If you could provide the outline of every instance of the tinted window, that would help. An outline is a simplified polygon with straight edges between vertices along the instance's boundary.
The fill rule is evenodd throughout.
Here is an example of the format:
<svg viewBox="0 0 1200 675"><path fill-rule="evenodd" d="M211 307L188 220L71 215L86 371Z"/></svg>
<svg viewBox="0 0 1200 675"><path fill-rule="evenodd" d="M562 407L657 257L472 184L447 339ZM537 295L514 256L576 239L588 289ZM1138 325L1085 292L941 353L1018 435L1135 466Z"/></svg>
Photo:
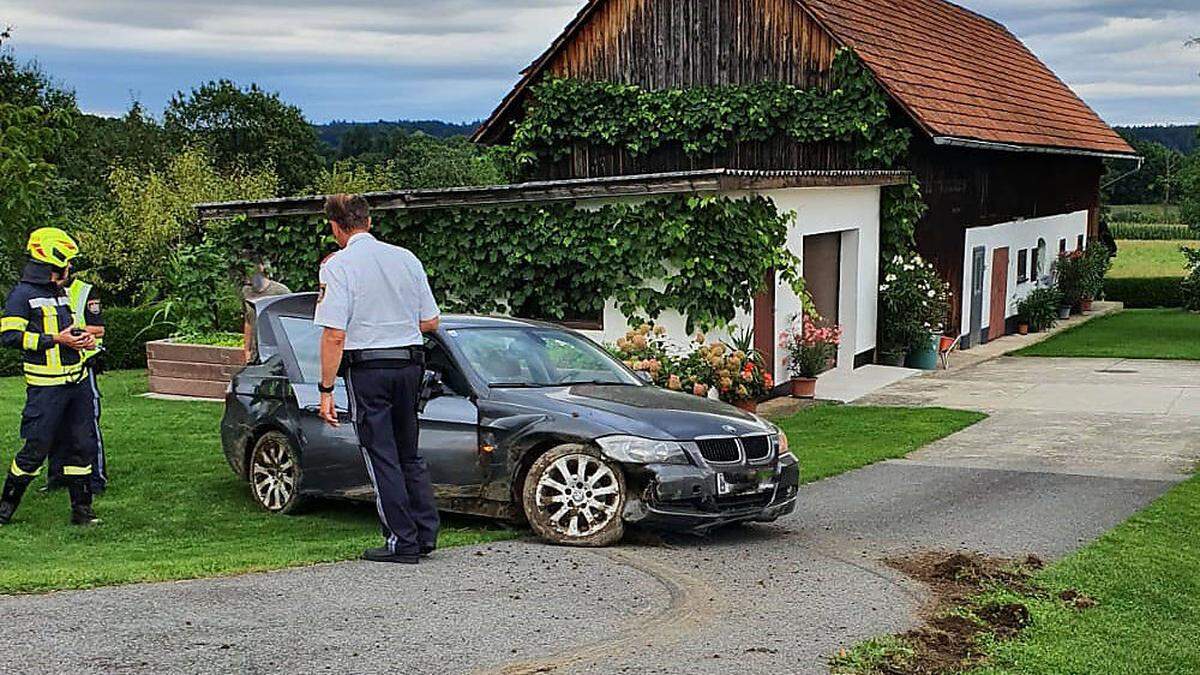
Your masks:
<svg viewBox="0 0 1200 675"><path fill-rule="evenodd" d="M300 368L302 381L307 382L318 382L320 375L319 351L322 328L315 325L311 318L290 317L284 316L279 318L283 330L290 345Z"/></svg>

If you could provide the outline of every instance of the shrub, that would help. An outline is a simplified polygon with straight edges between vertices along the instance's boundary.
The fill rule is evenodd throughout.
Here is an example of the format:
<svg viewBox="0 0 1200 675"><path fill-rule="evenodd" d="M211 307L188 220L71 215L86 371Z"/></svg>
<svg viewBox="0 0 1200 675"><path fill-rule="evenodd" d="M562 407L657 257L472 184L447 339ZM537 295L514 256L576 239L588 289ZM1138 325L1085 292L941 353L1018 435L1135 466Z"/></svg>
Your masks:
<svg viewBox="0 0 1200 675"><path fill-rule="evenodd" d="M881 351L920 349L928 345L932 334L943 330L949 311L949 287L930 263L925 262L919 255L914 254L909 257L897 254L883 268L883 282L880 286L880 311Z"/></svg>
<svg viewBox="0 0 1200 675"><path fill-rule="evenodd" d="M722 401L731 402L760 399L770 393L774 385L772 376L765 368L760 355L717 342L705 343L704 335L698 334L685 345L673 345L662 327L655 327L645 324L628 333L608 349L633 370L649 374L656 385L706 398L714 389Z"/></svg>
<svg viewBox="0 0 1200 675"><path fill-rule="evenodd" d="M1192 311L1200 311L1200 248L1185 247L1180 247L1186 258L1186 265L1188 272L1181 285L1181 297L1183 308Z"/></svg>
<svg viewBox="0 0 1200 675"><path fill-rule="evenodd" d="M1129 222L1110 224L1110 231L1114 239L1121 240L1163 241L1182 240L1200 240L1200 230L1194 229L1186 225L1155 224L1140 225Z"/></svg>
<svg viewBox="0 0 1200 675"><path fill-rule="evenodd" d="M1030 331L1039 332L1051 328L1055 325L1057 317L1057 310L1063 300L1063 293L1054 287L1048 286L1035 289L1018 302L1017 307L1018 320L1028 323Z"/></svg>
<svg viewBox="0 0 1200 675"><path fill-rule="evenodd" d="M159 308L152 306L135 308L105 308L103 313L106 326L102 363L104 368L112 370L137 369L146 367L145 343L150 341L168 338L174 327L161 321ZM21 374L21 351L16 349L0 349L0 376L13 376Z"/></svg>
<svg viewBox="0 0 1200 675"><path fill-rule="evenodd" d="M1183 300L1180 287L1184 282L1183 278L1175 277L1127 278L1110 278L1105 280L1105 299L1122 302L1128 308L1181 307Z"/></svg>

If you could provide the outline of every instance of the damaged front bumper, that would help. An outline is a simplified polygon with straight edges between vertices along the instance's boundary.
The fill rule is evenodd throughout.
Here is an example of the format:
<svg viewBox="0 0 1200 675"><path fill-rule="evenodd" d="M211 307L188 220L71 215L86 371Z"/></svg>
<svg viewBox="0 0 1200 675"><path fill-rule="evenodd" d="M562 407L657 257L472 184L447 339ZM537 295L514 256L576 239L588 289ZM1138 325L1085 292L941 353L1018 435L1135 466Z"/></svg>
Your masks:
<svg viewBox="0 0 1200 675"><path fill-rule="evenodd" d="M740 522L771 522L794 511L796 507L799 479L799 464L789 453L773 463L761 466L743 466L720 470L690 465L659 464L626 466L625 470L632 484L624 515L626 522L667 529L690 531L701 533L720 526Z"/></svg>

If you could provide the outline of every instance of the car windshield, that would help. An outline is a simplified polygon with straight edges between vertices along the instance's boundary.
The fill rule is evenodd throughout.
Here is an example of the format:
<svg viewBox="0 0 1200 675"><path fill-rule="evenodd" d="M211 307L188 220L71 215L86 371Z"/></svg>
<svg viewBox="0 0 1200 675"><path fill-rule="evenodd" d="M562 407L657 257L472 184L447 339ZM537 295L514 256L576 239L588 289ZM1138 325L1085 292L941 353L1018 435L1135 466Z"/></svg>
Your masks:
<svg viewBox="0 0 1200 675"><path fill-rule="evenodd" d="M602 349L590 341L566 331L538 327L455 328L446 332L461 350L473 369L492 387L548 387L581 384L639 385L639 381Z"/></svg>

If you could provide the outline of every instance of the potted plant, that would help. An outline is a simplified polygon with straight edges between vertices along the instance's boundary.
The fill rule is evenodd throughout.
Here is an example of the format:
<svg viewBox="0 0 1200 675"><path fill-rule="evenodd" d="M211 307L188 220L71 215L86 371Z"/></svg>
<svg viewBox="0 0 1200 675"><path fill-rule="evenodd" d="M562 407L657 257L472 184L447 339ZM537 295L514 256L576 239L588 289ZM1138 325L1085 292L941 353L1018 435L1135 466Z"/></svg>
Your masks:
<svg viewBox="0 0 1200 675"><path fill-rule="evenodd" d="M1088 291L1088 284L1086 278L1086 264L1083 251L1077 250L1061 253L1054 264L1054 274L1059 289L1063 297L1062 303L1077 311L1082 309L1084 298Z"/></svg>
<svg viewBox="0 0 1200 675"><path fill-rule="evenodd" d="M1111 251L1102 243L1097 241L1089 244L1083 256L1084 275L1083 280L1083 297L1081 301L1081 310L1086 313L1091 311L1093 301L1103 295L1104 280L1112 265Z"/></svg>
<svg viewBox="0 0 1200 675"><path fill-rule="evenodd" d="M916 254L894 256L883 268L883 282L880 286L880 311L881 343L888 349L902 348L908 353L904 363L910 367L932 370L936 368L938 349L946 318L949 313L949 289L933 266Z"/></svg>
<svg viewBox="0 0 1200 675"><path fill-rule="evenodd" d="M819 326L810 314L804 313L799 327L794 326L781 334L780 344L785 352L785 361L791 378L791 393L794 398L809 399L815 398L817 376L828 369L831 362L836 356L842 335L842 328L838 326Z"/></svg>

